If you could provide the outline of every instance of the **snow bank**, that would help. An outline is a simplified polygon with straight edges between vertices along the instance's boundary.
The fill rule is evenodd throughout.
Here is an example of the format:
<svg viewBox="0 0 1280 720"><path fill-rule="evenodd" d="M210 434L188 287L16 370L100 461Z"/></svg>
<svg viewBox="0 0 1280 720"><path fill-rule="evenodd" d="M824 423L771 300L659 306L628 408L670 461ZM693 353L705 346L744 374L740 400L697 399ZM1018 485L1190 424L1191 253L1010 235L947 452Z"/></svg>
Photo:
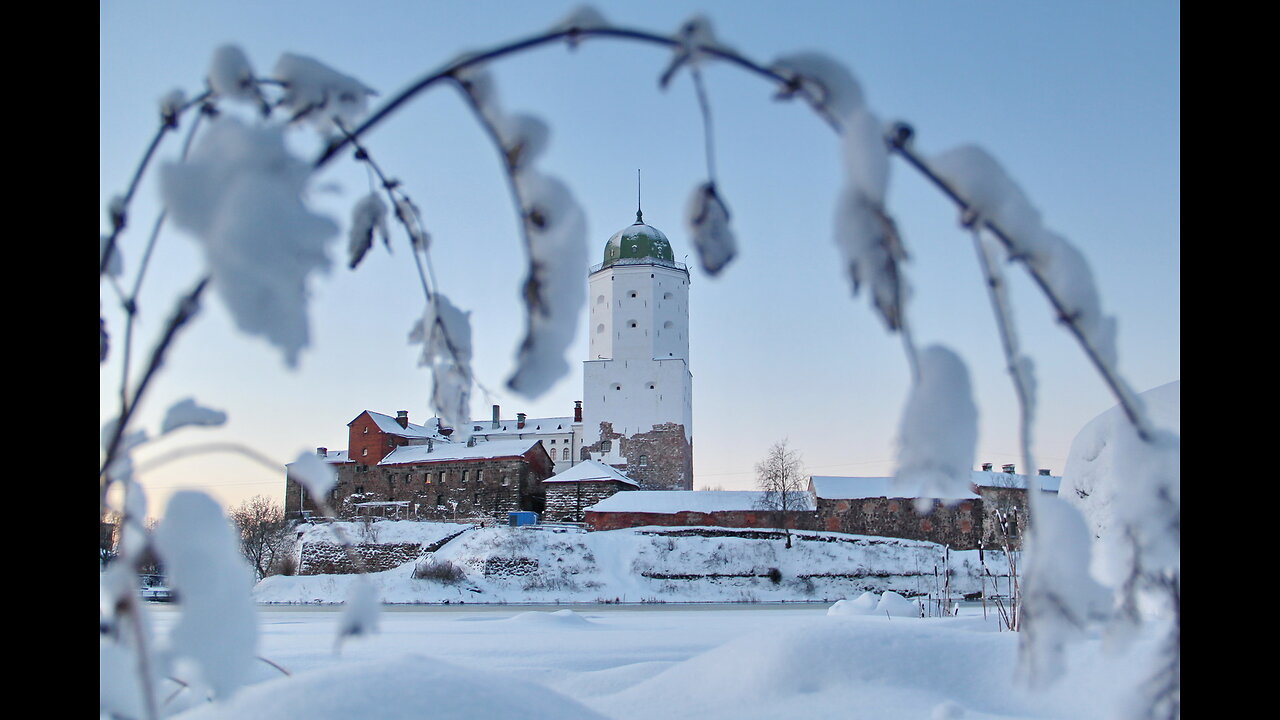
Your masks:
<svg viewBox="0 0 1280 720"><path fill-rule="evenodd" d="M953 594L977 592L983 588L978 551L951 551L930 542L812 532L792 533L793 548L787 549L783 538L735 537L725 528L641 528L580 534L499 527L470 530L423 558L454 565L463 577L453 582L413 578L414 562L368 576L384 603L408 603L752 602L756 601L831 602L873 591L913 596L941 592L936 570L950 569ZM255 599L265 603L339 603L353 591L354 575L268 577L254 588ZM366 526L378 542L435 542L459 530L458 524L385 522ZM986 552L985 560L992 573L1004 576L1009 570L998 553ZM315 526L303 539L333 542L328 526ZM347 531L353 541L359 541L359 528Z"/></svg>
<svg viewBox="0 0 1280 720"><path fill-rule="evenodd" d="M413 654L370 661L346 663L258 684L237 695L231 702L204 705L177 716L183 720L277 720L281 718L305 718L317 720L375 717L381 720L458 719L516 717L603 718L579 703L549 689L505 674L501 675L458 667L433 657Z"/></svg>

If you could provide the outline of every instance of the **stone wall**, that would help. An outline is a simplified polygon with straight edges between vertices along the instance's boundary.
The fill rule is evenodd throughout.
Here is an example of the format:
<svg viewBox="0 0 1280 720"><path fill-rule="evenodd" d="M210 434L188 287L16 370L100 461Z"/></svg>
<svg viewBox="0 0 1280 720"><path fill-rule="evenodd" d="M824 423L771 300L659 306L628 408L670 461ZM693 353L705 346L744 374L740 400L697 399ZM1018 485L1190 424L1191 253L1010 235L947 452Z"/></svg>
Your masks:
<svg viewBox="0 0 1280 720"><path fill-rule="evenodd" d="M931 511L925 514L916 513L914 500L907 498L886 498L834 499L818 498L818 526L823 530L853 534L884 536L928 541L949 545L956 549L975 549L982 532L981 500L965 500L951 507L935 502Z"/></svg>
<svg viewBox="0 0 1280 720"><path fill-rule="evenodd" d="M602 512L590 511L586 513L586 521L590 530L611 530L647 526L705 526L735 528L780 528L785 521L791 529L815 529L815 517L813 511L788 511L789 518L783 518L778 511L766 510L724 511L706 513L691 511L671 513L617 512Z"/></svg>
<svg viewBox="0 0 1280 720"><path fill-rule="evenodd" d="M339 574L351 574L359 571L344 548L340 544L325 542L305 542L300 549L298 575ZM361 544L352 546L353 553L363 561L365 572L377 572L392 569L417 558L423 550L420 543L384 543L382 544Z"/></svg>
<svg viewBox="0 0 1280 720"><path fill-rule="evenodd" d="M951 507L935 501L931 511L925 514L917 513L912 498L817 499L817 511L798 511L789 513L789 528L797 530L813 530L927 541L947 545L956 550L971 550L979 547L996 548L1001 546L995 515L997 508L1011 519L1010 549L1019 549L1027 528L1026 496L1021 488L985 488L980 489L979 498L967 499ZM585 520L591 530L610 530L646 526L703 526L745 528L779 528L781 524L776 511L759 510L704 513L585 512Z"/></svg>
<svg viewBox="0 0 1280 720"><path fill-rule="evenodd" d="M523 510L544 511L545 496L542 481L548 474L550 468L540 468L522 458L444 461L401 465L366 465L359 463L336 464L337 481L328 500L341 519L361 515L357 504L363 502L403 501L409 503L399 514L407 519L440 520L473 517L491 517L505 522L509 512ZM294 498L289 507L299 507L300 485L292 478L287 478L286 498ZM318 508L309 496L300 506L318 514Z"/></svg>
<svg viewBox="0 0 1280 720"><path fill-rule="evenodd" d="M611 422L600 422L600 440L593 444L585 446L582 452L582 459L598 458L608 453L626 458L625 466L615 466L633 480L639 483L642 490L692 490L692 444L686 438L684 425L677 423L659 423L650 431L627 436L615 432Z"/></svg>
<svg viewBox="0 0 1280 720"><path fill-rule="evenodd" d="M583 522L586 509L620 491L631 491L633 487L614 481L602 481L600 482L558 482L544 483L546 494L546 503L542 519L551 522Z"/></svg>
<svg viewBox="0 0 1280 720"><path fill-rule="evenodd" d="M1020 548L1022 540L1026 535L1028 517L1026 491L1021 488L999 487L983 487L978 490L982 500L982 531L981 538L985 548L1001 547L1004 542L998 515L1002 515L1007 519L1010 545L1013 549Z"/></svg>

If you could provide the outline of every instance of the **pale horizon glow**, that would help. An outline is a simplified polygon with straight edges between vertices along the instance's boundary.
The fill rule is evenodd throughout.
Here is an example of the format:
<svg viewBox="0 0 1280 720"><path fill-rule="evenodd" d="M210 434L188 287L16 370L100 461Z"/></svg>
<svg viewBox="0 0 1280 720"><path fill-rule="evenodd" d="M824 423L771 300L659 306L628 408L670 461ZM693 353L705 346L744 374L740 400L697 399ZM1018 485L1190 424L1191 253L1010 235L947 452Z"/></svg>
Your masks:
<svg viewBox="0 0 1280 720"><path fill-rule="evenodd" d="M670 237L676 259L691 264L690 320L695 488L754 489L753 466L773 443L786 437L813 475L887 476L895 469L897 427L910 385L902 343L883 329L864 292L852 298L831 233L840 179L839 139L801 102L777 102L766 82L722 63L706 67L719 186L730 212L740 254L718 278L702 274L682 221L687 197L706 177L702 124L689 76L681 73L664 93L656 82L669 59L665 50L632 42L597 40L540 49L493 64L502 107L540 116L552 130L540 169L565 181L587 215L589 263L599 263L606 239L635 218L637 168L642 172L644 219ZM927 156L973 142L997 157L1052 228L1080 248L1093 270L1105 312L1118 319L1119 368L1137 393L1180 379L1180 10L1171 3L985 4L714 1L592 4L616 25L670 34L693 12L705 12L721 41L762 64L797 51L818 50L848 64L879 117L913 124L916 149ZM426 421L431 380L407 337L424 304L403 235L393 226L391 252L377 245L355 272L345 269L345 232L353 205L370 187L366 171L347 156L318 175L309 202L344 227L329 249L335 268L311 289L311 343L294 373L266 343L237 334L218 300L210 296L195 324L182 335L141 410L139 426L156 436L166 408L189 396L230 416L225 428L185 428L137 452L154 517L176 488L201 487L229 506L258 493L283 499L284 464L315 448L346 449L346 424L365 409ZM123 191L157 124L159 99L175 87L196 96L217 46L238 43L263 77L285 51L312 56L378 90L373 106L456 55L534 34L554 25L578 3L452 5L394 2L359 8L343 2L241 2L100 4L100 208ZM425 94L366 137L370 151L423 209L440 289L472 317L479 387L472 396L472 417L487 420L495 403L505 418L569 416L582 393L586 306L570 356L572 371L539 399L521 398L505 389L524 325L519 296L525 262L504 177L494 149L452 90L440 88ZM893 160L888 198L909 252L910 318L917 345L945 344L967 363L980 412L976 462L1024 464L1018 450L1017 405L969 236L959 227L954 207L905 163ZM1023 272L1008 270L1022 345L1034 361L1037 386L1034 464L1060 475L1075 432L1115 402ZM140 367L178 295L198 278L199 258L190 239L166 225L148 271L132 362ZM122 243L125 288L132 284L158 206L157 163L143 180ZM100 422L117 414L122 326L116 295L104 284L101 295L113 352L100 371ZM147 462L181 455L187 446L246 446L254 457L222 452L184 456L148 470ZM318 149L312 135L297 130L294 150L310 160ZM156 163L177 157L182 132L164 143Z"/></svg>

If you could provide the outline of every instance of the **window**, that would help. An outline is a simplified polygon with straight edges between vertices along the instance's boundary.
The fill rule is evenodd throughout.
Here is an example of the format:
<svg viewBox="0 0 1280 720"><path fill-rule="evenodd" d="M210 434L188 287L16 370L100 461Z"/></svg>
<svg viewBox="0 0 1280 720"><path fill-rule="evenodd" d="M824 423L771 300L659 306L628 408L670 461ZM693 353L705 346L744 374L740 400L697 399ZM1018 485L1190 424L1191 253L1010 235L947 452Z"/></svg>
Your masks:
<svg viewBox="0 0 1280 720"><path fill-rule="evenodd" d="M568 447L563 448L562 455L562 460L566 461L570 459L570 451Z"/></svg>
<svg viewBox="0 0 1280 720"><path fill-rule="evenodd" d="M363 448L361 453L362 457L367 456L368 452L368 450L367 448Z"/></svg>
<svg viewBox="0 0 1280 720"><path fill-rule="evenodd" d="M461 483L466 485L468 478L468 471L464 469L461 473Z"/></svg>
<svg viewBox="0 0 1280 720"><path fill-rule="evenodd" d="M476 482L480 484L483 480L483 470L481 469L482 470L477 470L476 477Z"/></svg>
<svg viewBox="0 0 1280 720"><path fill-rule="evenodd" d="M631 298L635 298L637 297L637 293L635 291L631 291L629 294L630 299Z"/></svg>
<svg viewBox="0 0 1280 720"><path fill-rule="evenodd" d="M647 455L640 455L638 464L642 467L647 466Z"/></svg>

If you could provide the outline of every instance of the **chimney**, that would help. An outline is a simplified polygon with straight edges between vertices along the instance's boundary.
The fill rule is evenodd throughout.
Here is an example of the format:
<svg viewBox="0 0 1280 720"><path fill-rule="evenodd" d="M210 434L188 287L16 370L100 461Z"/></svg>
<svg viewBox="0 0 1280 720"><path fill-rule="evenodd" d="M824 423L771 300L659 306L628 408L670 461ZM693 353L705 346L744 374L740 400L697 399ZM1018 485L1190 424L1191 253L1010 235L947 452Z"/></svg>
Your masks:
<svg viewBox="0 0 1280 720"><path fill-rule="evenodd" d="M428 454L432 453L434 448L434 443L432 438L428 438L427 449Z"/></svg>
<svg viewBox="0 0 1280 720"><path fill-rule="evenodd" d="M437 418L437 432L441 435L447 438L453 432L453 428L449 427L445 427L441 418Z"/></svg>
<svg viewBox="0 0 1280 720"><path fill-rule="evenodd" d="M316 455L319 457L327 457L327 448L323 447L316 447Z"/></svg>
<svg viewBox="0 0 1280 720"><path fill-rule="evenodd" d="M404 410L401 410L397 412L396 422L404 429L407 429L408 422L408 411Z"/></svg>
<svg viewBox="0 0 1280 720"><path fill-rule="evenodd" d="M1038 474L1041 476L1051 476L1050 469L1044 468L1038 469Z"/></svg>
<svg viewBox="0 0 1280 720"><path fill-rule="evenodd" d="M1005 464L1001 466L1003 472L1009 474L1015 474L1015 464Z"/></svg>
<svg viewBox="0 0 1280 720"><path fill-rule="evenodd" d="M582 407L582 401L575 401L574 416L574 422L579 423L583 422Z"/></svg>
<svg viewBox="0 0 1280 720"><path fill-rule="evenodd" d="M993 464L988 462L989 463L983 463L981 467L982 471L988 472L992 471Z"/></svg>
<svg viewBox="0 0 1280 720"><path fill-rule="evenodd" d="M492 420L491 429L497 430L500 425L500 406L495 403L492 407Z"/></svg>
<svg viewBox="0 0 1280 720"><path fill-rule="evenodd" d="M526 413L517 413L517 428L522 430L525 426L526 418Z"/></svg>

